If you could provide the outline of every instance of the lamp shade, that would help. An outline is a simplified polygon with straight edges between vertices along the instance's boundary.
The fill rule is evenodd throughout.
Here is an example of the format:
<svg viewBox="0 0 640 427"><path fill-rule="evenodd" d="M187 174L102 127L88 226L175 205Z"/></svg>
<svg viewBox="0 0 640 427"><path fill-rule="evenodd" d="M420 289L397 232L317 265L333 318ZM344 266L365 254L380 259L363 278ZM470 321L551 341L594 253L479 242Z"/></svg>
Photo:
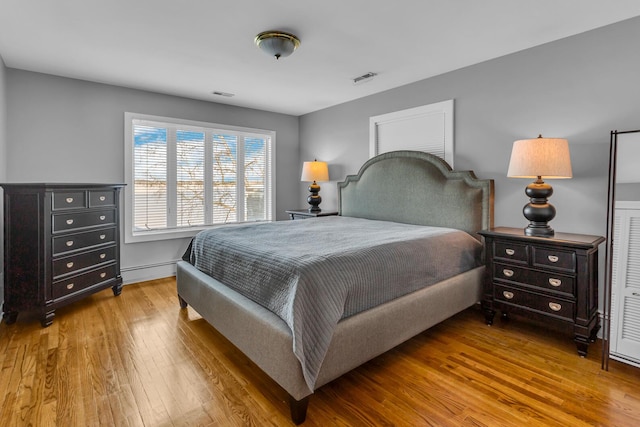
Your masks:
<svg viewBox="0 0 640 427"><path fill-rule="evenodd" d="M507 176L517 178L535 178L539 177L551 179L572 178L572 172L568 142L566 139L556 138L544 138L541 136L535 139L519 140L514 142L511 155Z"/></svg>
<svg viewBox="0 0 640 427"><path fill-rule="evenodd" d="M320 181L320 182L329 180L328 167L327 163L315 160L313 161L304 162L302 170L301 181L309 182L316 181Z"/></svg>

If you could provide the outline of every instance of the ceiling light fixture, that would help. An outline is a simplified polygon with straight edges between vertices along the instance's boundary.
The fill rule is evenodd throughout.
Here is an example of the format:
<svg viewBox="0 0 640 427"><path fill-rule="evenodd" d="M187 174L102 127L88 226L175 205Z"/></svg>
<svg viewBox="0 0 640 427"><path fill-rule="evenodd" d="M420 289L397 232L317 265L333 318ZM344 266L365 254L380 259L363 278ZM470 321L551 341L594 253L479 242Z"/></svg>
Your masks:
<svg viewBox="0 0 640 427"><path fill-rule="evenodd" d="M300 46L300 40L295 35L283 32L275 31L266 31L257 35L254 40L257 46L266 53L278 59L281 57L288 57L292 52Z"/></svg>

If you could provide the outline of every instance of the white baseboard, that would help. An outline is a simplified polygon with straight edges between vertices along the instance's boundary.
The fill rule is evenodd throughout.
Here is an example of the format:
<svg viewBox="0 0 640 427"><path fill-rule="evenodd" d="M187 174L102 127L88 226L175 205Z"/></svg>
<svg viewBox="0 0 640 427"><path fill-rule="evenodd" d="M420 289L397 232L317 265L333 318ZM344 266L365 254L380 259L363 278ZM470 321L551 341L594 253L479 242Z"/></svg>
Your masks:
<svg viewBox="0 0 640 427"><path fill-rule="evenodd" d="M177 260L154 264L126 267L121 267L121 273L124 285L140 282L164 278L176 275L176 266Z"/></svg>

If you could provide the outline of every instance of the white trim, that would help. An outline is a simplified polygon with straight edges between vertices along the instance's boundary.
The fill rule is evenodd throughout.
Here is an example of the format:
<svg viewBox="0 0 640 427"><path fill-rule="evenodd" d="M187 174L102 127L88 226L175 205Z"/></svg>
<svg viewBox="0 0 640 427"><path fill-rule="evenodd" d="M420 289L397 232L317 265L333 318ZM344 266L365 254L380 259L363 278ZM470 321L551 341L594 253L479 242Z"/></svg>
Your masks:
<svg viewBox="0 0 640 427"><path fill-rule="evenodd" d="M123 285L153 280L175 276L176 274L176 264L178 260L172 260L165 262L145 265L126 267L121 268L121 272L123 279Z"/></svg>
<svg viewBox="0 0 640 427"><path fill-rule="evenodd" d="M415 141L404 141L393 142L394 149L398 150L407 149L415 149L424 145L422 141L436 140L438 146L442 142L442 153L444 153L444 159L453 169L454 153L454 99L445 101L370 117L369 136L370 158L383 152L379 148L380 128L385 125L401 125L404 121L407 128L417 126L425 126L424 135L415 135L420 140L416 145ZM427 128L427 122L435 119L436 123L435 127L431 130ZM429 151L423 148L418 148L422 151ZM439 153L433 153L442 156Z"/></svg>
<svg viewBox="0 0 640 427"><path fill-rule="evenodd" d="M616 201L614 204L614 209L640 209L640 201Z"/></svg>

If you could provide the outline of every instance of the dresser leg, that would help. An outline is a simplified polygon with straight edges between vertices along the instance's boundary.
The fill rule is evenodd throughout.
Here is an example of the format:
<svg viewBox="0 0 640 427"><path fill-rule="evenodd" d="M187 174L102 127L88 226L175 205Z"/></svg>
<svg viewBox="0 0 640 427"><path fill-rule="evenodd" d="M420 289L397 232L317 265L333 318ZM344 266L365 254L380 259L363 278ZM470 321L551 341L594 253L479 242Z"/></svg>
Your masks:
<svg viewBox="0 0 640 427"><path fill-rule="evenodd" d="M53 322L55 315L55 311L51 311L49 312L43 313L40 320L42 327L46 327L50 326Z"/></svg>
<svg viewBox="0 0 640 427"><path fill-rule="evenodd" d="M4 320L6 324L12 324L16 322L18 314L18 312L14 311L10 311L12 312L4 312L3 317Z"/></svg>
<svg viewBox="0 0 640 427"><path fill-rule="evenodd" d="M578 354L581 357L586 357L588 349L589 343L584 337L576 337L575 340L577 348Z"/></svg>
<svg viewBox="0 0 640 427"><path fill-rule="evenodd" d="M494 318L496 313L495 310L485 309L485 318L486 324L490 326L493 324Z"/></svg>
<svg viewBox="0 0 640 427"><path fill-rule="evenodd" d="M120 282L120 284L113 286L112 289L114 296L118 296L121 294L123 285Z"/></svg>

